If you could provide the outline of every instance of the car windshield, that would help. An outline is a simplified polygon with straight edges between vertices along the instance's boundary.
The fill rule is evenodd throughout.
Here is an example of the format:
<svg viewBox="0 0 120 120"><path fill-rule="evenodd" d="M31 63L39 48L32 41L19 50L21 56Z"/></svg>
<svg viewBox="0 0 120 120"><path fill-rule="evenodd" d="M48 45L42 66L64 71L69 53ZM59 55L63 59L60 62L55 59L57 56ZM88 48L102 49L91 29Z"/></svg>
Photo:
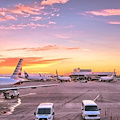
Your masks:
<svg viewBox="0 0 120 120"><path fill-rule="evenodd" d="M38 109L37 115L38 114L50 114L51 110L50 112L50 108L42 108Z"/></svg>
<svg viewBox="0 0 120 120"><path fill-rule="evenodd" d="M85 111L98 111L98 107L96 106L85 106Z"/></svg>

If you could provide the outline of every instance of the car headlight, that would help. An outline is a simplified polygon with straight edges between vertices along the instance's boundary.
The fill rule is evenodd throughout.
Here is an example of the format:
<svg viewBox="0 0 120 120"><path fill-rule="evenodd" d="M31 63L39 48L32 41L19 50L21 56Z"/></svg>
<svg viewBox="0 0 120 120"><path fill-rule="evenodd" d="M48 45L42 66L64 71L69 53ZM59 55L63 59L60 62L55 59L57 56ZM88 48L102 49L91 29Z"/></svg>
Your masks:
<svg viewBox="0 0 120 120"><path fill-rule="evenodd" d="M53 117L51 116L49 117L47 118L50 119Z"/></svg>
<svg viewBox="0 0 120 120"><path fill-rule="evenodd" d="M37 118L36 116L36 120L39 120L38 116Z"/></svg>
<svg viewBox="0 0 120 120"><path fill-rule="evenodd" d="M98 114L97 117L100 117L100 114Z"/></svg>
<svg viewBox="0 0 120 120"><path fill-rule="evenodd" d="M85 115L85 117L88 117L88 115Z"/></svg>

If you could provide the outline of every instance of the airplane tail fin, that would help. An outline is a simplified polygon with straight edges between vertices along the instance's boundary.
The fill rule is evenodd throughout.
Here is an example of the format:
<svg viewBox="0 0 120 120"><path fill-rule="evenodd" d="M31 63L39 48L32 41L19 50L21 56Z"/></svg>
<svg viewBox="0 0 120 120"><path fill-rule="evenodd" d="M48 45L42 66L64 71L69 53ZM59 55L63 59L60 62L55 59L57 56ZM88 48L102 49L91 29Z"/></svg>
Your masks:
<svg viewBox="0 0 120 120"><path fill-rule="evenodd" d="M42 76L39 72L40 77L42 77L42 80L45 81L46 81L46 79L44 75Z"/></svg>
<svg viewBox="0 0 120 120"><path fill-rule="evenodd" d="M116 76L115 68L112 76Z"/></svg>
<svg viewBox="0 0 120 120"><path fill-rule="evenodd" d="M56 69L56 74L58 78L58 73Z"/></svg>
<svg viewBox="0 0 120 120"><path fill-rule="evenodd" d="M20 74L21 76L22 68L22 63L23 59L20 59L11 77L12 78L17 78Z"/></svg>
<svg viewBox="0 0 120 120"><path fill-rule="evenodd" d="M39 76L42 77L42 76L39 72Z"/></svg>
<svg viewBox="0 0 120 120"><path fill-rule="evenodd" d="M25 70L24 72L25 78L28 78L29 76L27 72Z"/></svg>

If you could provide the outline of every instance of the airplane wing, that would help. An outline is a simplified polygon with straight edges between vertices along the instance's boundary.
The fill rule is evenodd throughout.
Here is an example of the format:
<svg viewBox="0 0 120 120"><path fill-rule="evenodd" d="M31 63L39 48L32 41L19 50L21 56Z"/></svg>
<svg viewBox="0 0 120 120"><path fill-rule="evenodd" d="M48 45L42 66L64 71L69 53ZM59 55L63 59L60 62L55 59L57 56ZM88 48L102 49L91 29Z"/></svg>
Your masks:
<svg viewBox="0 0 120 120"><path fill-rule="evenodd" d="M58 86L60 84L50 84L48 85L41 85L33 86L29 86L17 87L6 88L2 88L1 87L0 92L12 90L25 89L29 88L36 89L38 87L45 87Z"/></svg>

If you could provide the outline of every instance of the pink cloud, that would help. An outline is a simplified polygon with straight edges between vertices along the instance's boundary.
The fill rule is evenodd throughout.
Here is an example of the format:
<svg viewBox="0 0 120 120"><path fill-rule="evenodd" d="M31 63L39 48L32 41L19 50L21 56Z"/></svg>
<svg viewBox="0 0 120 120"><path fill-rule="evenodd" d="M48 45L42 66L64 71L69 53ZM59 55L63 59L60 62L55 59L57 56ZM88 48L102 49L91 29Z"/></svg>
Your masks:
<svg viewBox="0 0 120 120"><path fill-rule="evenodd" d="M49 20L49 24L56 24L56 22L50 21Z"/></svg>
<svg viewBox="0 0 120 120"><path fill-rule="evenodd" d="M5 11L4 13L0 7L0 15L5 16Z"/></svg>
<svg viewBox="0 0 120 120"><path fill-rule="evenodd" d="M40 24L30 23L29 24L23 25L25 27L29 27L33 28L40 27L49 27L47 25L43 24L44 25ZM19 25L20 26L22 26L22 25L23 24Z"/></svg>
<svg viewBox="0 0 120 120"><path fill-rule="evenodd" d="M22 19L19 17L23 17L25 18L29 17L29 20L36 21L43 19L42 20L50 19L51 17L56 15L59 16L59 14L58 13L60 9L54 8L52 5L49 9L49 11L45 10L48 9L44 6L40 6L40 4L36 4L34 3L31 5L23 5L20 3L18 4L13 7L4 8L0 8L0 22L6 21L9 20L18 20L19 18ZM10 28L11 30L11 25L9 28L4 26L3 26L1 27L0 28L3 29L8 29ZM59 2L65 3L61 0ZM43 16L43 17L40 16L44 15ZM52 1L55 2L54 0ZM39 24L38 26L40 26ZM36 16L33 16L34 15Z"/></svg>
<svg viewBox="0 0 120 120"><path fill-rule="evenodd" d="M43 18L38 16L36 17L32 17L33 22L34 21L37 21L42 19Z"/></svg>
<svg viewBox="0 0 120 120"><path fill-rule="evenodd" d="M59 49L59 46L55 45L49 45L47 46L40 47L32 48L24 48L10 49L5 50L8 51L12 51L19 50L32 51L43 51L52 50Z"/></svg>
<svg viewBox="0 0 120 120"><path fill-rule="evenodd" d="M120 15L120 9L103 9L105 10L97 11L88 11L84 13L91 14L98 16L107 16Z"/></svg>
<svg viewBox="0 0 120 120"><path fill-rule="evenodd" d="M0 29L5 30L15 30L22 29L22 27L17 27L13 25L9 26L5 27L7 26L0 26Z"/></svg>
<svg viewBox="0 0 120 120"><path fill-rule="evenodd" d="M14 14L23 15L24 17L28 17L30 15L39 15L42 13L40 11L46 8L42 7L40 7L39 5L39 7L34 5L32 6L25 5L19 4L11 8L0 8L0 15L5 16L6 19L9 15L10 17L10 14ZM16 19L12 17L11 17L11 19ZM3 20L1 21L6 21L4 20Z"/></svg>
<svg viewBox="0 0 120 120"><path fill-rule="evenodd" d="M55 50L60 49L64 50L62 49L66 50L70 50L81 49L78 47L67 47L55 45L50 45L41 47L31 48L22 48L10 49L4 50L7 51L13 51L20 50L31 51L35 52L42 51Z"/></svg>
<svg viewBox="0 0 120 120"><path fill-rule="evenodd" d="M0 26L0 29L15 30L22 29L26 27L34 28L39 27L50 27L48 25L42 24L44 25L40 24L36 24L31 22L32 23L26 24L20 24L7 26Z"/></svg>
<svg viewBox="0 0 120 120"><path fill-rule="evenodd" d="M27 6L19 4L18 6L17 4L15 8L18 13L23 13L24 12L28 14L37 15L41 14L39 12L40 9L34 6L34 7ZM13 10L13 12L14 12L14 11Z"/></svg>
<svg viewBox="0 0 120 120"><path fill-rule="evenodd" d="M61 15L59 13L55 16L59 17Z"/></svg>
<svg viewBox="0 0 120 120"><path fill-rule="evenodd" d="M61 3L64 4L68 2L70 0L43 0L41 3L41 5L52 5L57 3Z"/></svg>
<svg viewBox="0 0 120 120"><path fill-rule="evenodd" d="M120 24L120 22L107 22L110 24Z"/></svg>
<svg viewBox="0 0 120 120"><path fill-rule="evenodd" d="M69 39L70 37L65 36L61 35L54 35L58 38L65 39Z"/></svg>
<svg viewBox="0 0 120 120"><path fill-rule="evenodd" d="M0 17L0 21L4 21L11 20L17 20L17 18L14 18L16 17L9 15L7 15L5 16L1 18Z"/></svg>
<svg viewBox="0 0 120 120"><path fill-rule="evenodd" d="M15 7L7 9L5 8L4 7L3 12L16 14L25 15L26 14L39 15L40 14L39 10L40 12L40 8L33 6L27 6L19 4L15 6Z"/></svg>

